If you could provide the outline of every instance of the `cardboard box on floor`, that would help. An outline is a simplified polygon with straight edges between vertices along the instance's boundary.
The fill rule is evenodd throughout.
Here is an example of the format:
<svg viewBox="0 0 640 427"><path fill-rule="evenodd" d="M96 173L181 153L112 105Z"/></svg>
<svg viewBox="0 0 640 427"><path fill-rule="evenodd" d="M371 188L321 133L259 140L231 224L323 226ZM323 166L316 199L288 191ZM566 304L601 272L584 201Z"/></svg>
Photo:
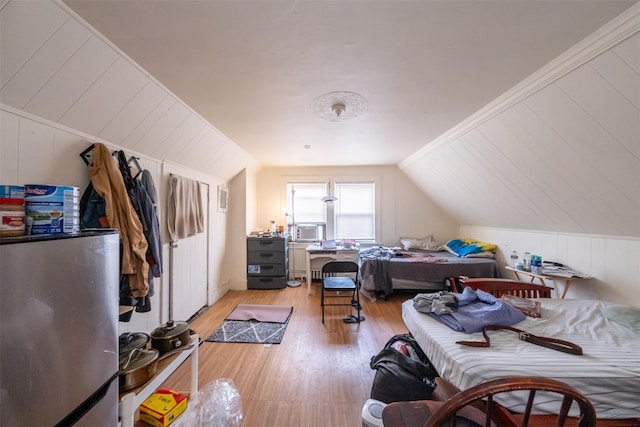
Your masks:
<svg viewBox="0 0 640 427"><path fill-rule="evenodd" d="M140 420L154 427L168 427L187 407L188 398L187 394L181 393L168 389L159 389L140 405Z"/></svg>

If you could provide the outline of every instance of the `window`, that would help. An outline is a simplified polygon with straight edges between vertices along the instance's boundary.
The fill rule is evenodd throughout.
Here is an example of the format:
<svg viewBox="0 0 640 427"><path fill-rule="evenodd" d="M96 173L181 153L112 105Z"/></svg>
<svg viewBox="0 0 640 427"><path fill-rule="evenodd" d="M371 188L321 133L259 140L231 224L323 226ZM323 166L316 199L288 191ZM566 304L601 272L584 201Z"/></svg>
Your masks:
<svg viewBox="0 0 640 427"><path fill-rule="evenodd" d="M334 203L335 239L355 239L361 241L375 241L375 184L371 182L354 183L356 182L339 182L335 184L335 195L337 199Z"/></svg>
<svg viewBox="0 0 640 427"><path fill-rule="evenodd" d="M288 213L293 214L293 218L297 224L306 223L326 223L326 213L324 205L321 199L326 193L326 183L287 183L287 207Z"/></svg>
<svg viewBox="0 0 640 427"><path fill-rule="evenodd" d="M322 197L329 194L329 182L315 182L291 183L287 183L287 213L292 214L296 224L326 224L326 239L354 239L358 241L375 241L376 235L376 213L375 182L336 182L330 193L338 197L336 201L328 204L321 201Z"/></svg>

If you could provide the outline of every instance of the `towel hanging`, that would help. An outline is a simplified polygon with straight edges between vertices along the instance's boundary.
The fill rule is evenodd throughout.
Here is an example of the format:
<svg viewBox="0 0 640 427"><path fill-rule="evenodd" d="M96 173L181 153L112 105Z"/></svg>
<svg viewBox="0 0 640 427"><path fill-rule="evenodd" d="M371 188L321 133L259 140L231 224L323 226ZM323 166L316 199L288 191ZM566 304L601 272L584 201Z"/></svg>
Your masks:
<svg viewBox="0 0 640 427"><path fill-rule="evenodd" d="M170 177L168 202L167 223L170 237L172 242L204 232L204 221L200 185L199 181L171 174Z"/></svg>

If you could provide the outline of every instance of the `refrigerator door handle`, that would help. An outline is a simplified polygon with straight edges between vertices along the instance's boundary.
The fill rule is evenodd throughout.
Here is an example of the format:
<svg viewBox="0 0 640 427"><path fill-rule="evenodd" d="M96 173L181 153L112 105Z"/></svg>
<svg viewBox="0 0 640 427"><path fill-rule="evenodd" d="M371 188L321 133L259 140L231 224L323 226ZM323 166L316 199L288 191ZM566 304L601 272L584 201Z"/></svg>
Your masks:
<svg viewBox="0 0 640 427"><path fill-rule="evenodd" d="M97 404L105 397L113 381L117 380L120 375L116 372L110 379L84 401L76 408L55 425L55 427L60 427L73 426Z"/></svg>

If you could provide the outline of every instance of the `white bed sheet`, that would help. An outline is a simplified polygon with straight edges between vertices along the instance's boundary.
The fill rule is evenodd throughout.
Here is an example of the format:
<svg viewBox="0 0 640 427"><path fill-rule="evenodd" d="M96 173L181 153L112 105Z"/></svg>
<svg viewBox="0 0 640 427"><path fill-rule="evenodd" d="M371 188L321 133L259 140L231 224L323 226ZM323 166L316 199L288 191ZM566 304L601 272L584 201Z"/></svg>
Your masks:
<svg viewBox="0 0 640 427"><path fill-rule="evenodd" d="M462 390L491 379L513 375L550 377L571 385L585 395L594 405L598 418L607 419L640 418L640 336L601 315L601 308L609 304L601 301L541 299L542 305L542 317L538 319L528 318L513 326L536 335L568 340L583 347L583 356L573 355L549 349L519 340L516 333L505 331L489 331L491 342L490 348L477 348L456 344L457 340L483 339L481 333L467 334L454 331L431 317L413 309L413 300L406 300L402 308L404 322L442 377ZM502 405L516 412L523 412L525 395L510 394L508 398L500 401ZM540 413L557 413L561 402L555 399L544 403L540 397L536 397L536 410ZM570 414L576 416L576 404Z"/></svg>

